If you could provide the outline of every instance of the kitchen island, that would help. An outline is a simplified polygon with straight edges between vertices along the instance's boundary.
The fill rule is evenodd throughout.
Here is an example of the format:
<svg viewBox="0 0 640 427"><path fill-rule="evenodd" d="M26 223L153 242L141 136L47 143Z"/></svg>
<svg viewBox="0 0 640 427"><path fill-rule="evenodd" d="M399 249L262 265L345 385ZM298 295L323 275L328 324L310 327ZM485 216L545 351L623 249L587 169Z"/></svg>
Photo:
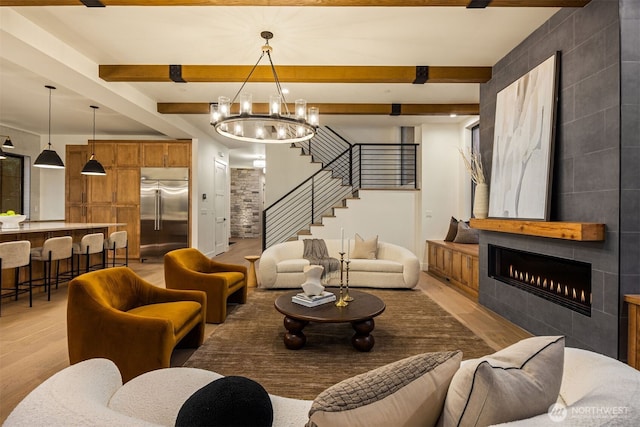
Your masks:
<svg viewBox="0 0 640 427"><path fill-rule="evenodd" d="M117 228L126 226L126 223L77 223L61 221L35 221L21 223L18 228L4 228L0 229L0 243L13 241L24 240L31 241L31 248L41 247L46 239L54 237L67 236L71 236L74 243L78 243L85 234L96 233L103 233L106 240L110 233L119 229ZM2 278L3 288L10 287L15 283L14 270L2 270ZM33 278L36 279L43 277L42 263L38 262L33 262ZM65 272L70 271L71 266L70 262L64 262L60 264L61 272ZM92 264L101 262L102 254L94 254L92 257ZM27 280L28 276L27 269L21 269L20 281Z"/></svg>

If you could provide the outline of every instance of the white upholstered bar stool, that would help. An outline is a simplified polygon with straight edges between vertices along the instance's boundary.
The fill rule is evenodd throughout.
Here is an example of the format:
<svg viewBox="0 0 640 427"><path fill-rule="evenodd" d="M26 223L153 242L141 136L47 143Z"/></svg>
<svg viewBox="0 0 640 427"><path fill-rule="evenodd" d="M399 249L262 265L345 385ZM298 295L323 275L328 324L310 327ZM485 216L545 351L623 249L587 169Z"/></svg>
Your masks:
<svg viewBox="0 0 640 427"><path fill-rule="evenodd" d="M116 253L117 249L125 249L125 262L117 265L128 266L128 240L127 231L117 231L113 232L109 235L109 238L104 241L104 245L105 251L113 251L112 256L112 261L111 266L114 267L116 266Z"/></svg>
<svg viewBox="0 0 640 427"><path fill-rule="evenodd" d="M52 267L53 261L56 261L56 290L58 287L60 272L60 260L72 258L72 272L73 270L72 236L63 236L46 239L42 247L35 248L31 249L31 261L39 261L44 263L44 285L48 291L48 300L50 300L51 293Z"/></svg>
<svg viewBox="0 0 640 427"><path fill-rule="evenodd" d="M32 307L32 276L30 252L31 246L30 241L22 240L24 241L16 241L0 243L0 292L6 290L12 291L1 296L14 296L16 301L18 298L18 294L24 292L29 292L29 306ZM2 281L2 270L15 269L14 288L4 287ZM28 282L20 283L20 277L19 273L20 267L28 267ZM28 284L28 289L19 289L22 284ZM1 306L0 309L1 314Z"/></svg>
<svg viewBox="0 0 640 427"><path fill-rule="evenodd" d="M81 257L85 255L85 273L90 271L91 267L96 267L105 268L105 262L104 239L104 233L92 233L83 236L80 242L72 244L73 254L78 259L76 275L80 274ZM100 264L91 265L90 259L92 254L96 254L98 253L102 254L102 259Z"/></svg>

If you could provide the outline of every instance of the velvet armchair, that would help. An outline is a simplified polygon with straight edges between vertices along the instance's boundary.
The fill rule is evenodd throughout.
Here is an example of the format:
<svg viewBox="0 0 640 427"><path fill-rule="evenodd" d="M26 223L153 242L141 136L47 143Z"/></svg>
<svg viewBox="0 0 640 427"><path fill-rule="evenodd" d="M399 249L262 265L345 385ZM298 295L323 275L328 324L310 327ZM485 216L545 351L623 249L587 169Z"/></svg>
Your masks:
<svg viewBox="0 0 640 427"><path fill-rule="evenodd" d="M206 322L211 323L221 323L225 321L227 313L227 302L245 303L247 298L247 267L240 265L221 263L211 260L195 248L185 248L172 251L164 255L164 266L165 284L168 289L192 289L204 291L207 295L207 305Z"/></svg>
<svg viewBox="0 0 640 427"><path fill-rule="evenodd" d="M206 295L200 291L172 290L157 287L139 277L129 267L116 267L84 274L73 279L68 286L67 330L70 364L93 358L104 358L112 360L118 367L125 382L147 371L169 367L172 351L177 346L195 348L202 344L204 338L206 303Z"/></svg>

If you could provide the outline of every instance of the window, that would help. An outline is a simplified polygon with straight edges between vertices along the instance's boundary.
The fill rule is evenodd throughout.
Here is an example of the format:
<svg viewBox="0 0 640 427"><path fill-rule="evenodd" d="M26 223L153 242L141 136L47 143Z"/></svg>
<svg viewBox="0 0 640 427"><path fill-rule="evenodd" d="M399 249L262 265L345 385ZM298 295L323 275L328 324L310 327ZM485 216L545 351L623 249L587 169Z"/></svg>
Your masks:
<svg viewBox="0 0 640 427"><path fill-rule="evenodd" d="M25 214L29 218L28 205L28 191L25 192L25 183L28 182L28 169L25 169L25 164L29 165L29 161L25 162L25 156L10 154L5 152L6 159L0 160L0 212L4 212L12 210L20 214Z"/></svg>
<svg viewBox="0 0 640 427"><path fill-rule="evenodd" d="M480 124L475 124L471 129L471 154L480 153ZM471 180L471 202L472 206L475 195L475 190L476 184Z"/></svg>

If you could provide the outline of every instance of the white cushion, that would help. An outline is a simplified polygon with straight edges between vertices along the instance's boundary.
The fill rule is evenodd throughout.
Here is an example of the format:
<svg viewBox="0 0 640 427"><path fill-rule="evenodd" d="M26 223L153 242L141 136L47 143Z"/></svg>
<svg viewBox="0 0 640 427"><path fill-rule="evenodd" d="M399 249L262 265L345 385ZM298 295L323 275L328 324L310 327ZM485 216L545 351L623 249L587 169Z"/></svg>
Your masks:
<svg viewBox="0 0 640 427"><path fill-rule="evenodd" d="M214 372L193 368L169 368L151 371L134 378L125 384L113 394L108 404L109 408L126 415L145 420L149 422L164 425L175 425L177 415L182 405L194 392L222 376Z"/></svg>
<svg viewBox="0 0 640 427"><path fill-rule="evenodd" d="M446 427L455 426L484 426L527 418L546 413L548 409L558 399L564 363L564 337L550 336L528 338L493 354L464 363L451 381L439 425Z"/></svg>
<svg viewBox="0 0 640 427"><path fill-rule="evenodd" d="M277 273L299 272L303 272L305 267L310 265L310 262L305 259L302 258L298 259L290 259L281 261L277 263ZM301 281L300 285L303 283Z"/></svg>
<svg viewBox="0 0 640 427"><path fill-rule="evenodd" d="M380 259L373 260L367 259L352 259L350 263L350 271L374 272L389 273L403 273L403 266L401 263L393 261Z"/></svg>

